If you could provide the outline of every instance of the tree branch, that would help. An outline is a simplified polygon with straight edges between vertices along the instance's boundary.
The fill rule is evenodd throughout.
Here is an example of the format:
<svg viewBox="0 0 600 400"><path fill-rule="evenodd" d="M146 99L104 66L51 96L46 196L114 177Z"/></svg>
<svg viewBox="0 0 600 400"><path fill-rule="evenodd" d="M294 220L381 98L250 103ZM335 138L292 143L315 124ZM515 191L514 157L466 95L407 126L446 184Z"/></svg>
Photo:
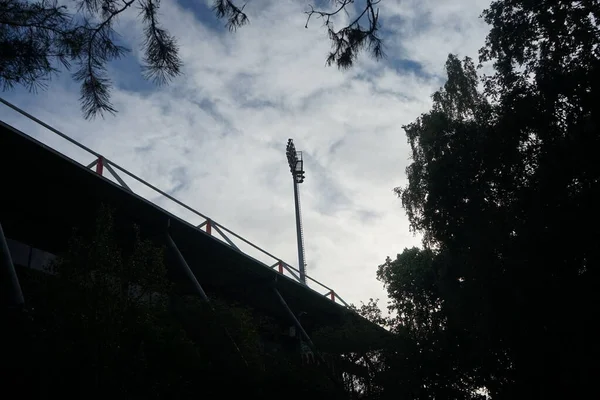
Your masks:
<svg viewBox="0 0 600 400"><path fill-rule="evenodd" d="M234 31L238 28L250 22L247 16L243 11L246 4L244 4L241 8L235 5L232 1L228 0L215 0L212 9L216 13L217 18L221 19L227 17L228 21L227 20L226 26L230 31Z"/></svg>
<svg viewBox="0 0 600 400"><path fill-rule="evenodd" d="M91 35L88 42L87 51L86 70L84 74L82 70L75 74L76 80L82 80L81 93L82 108L85 118L93 118L99 114L102 115L105 111L115 115L117 111L110 102L110 80L101 73L105 70L103 62L120 57L125 50L124 48L113 44L110 38L110 24L113 19L132 5L136 0L124 1L124 5L119 9L112 11L108 17L96 27L91 30ZM96 45L96 39L99 34L104 37L103 43ZM95 52L101 52L97 56ZM102 10L107 11L108 7Z"/></svg>
<svg viewBox="0 0 600 400"><path fill-rule="evenodd" d="M116 34L112 27L114 19L133 5L136 1L140 3L145 26L145 40L143 44L145 56L142 72L144 77L161 85L180 73L183 63L179 56L177 41L158 22L157 16L160 0L74 0L75 12L63 5L58 5L58 0L0 0L0 44L3 53L0 59L0 86L10 88L17 83L32 87L46 80L54 73L60 72L55 63L60 62L69 71L72 61L79 65L72 78L81 83L80 96L82 111L87 120L105 112L117 113L110 102L111 83L107 71L107 63L120 57L128 50L116 43ZM332 49L327 58L327 65L335 64L340 68L350 68L360 51L366 47L376 59L383 57L382 42L377 35L379 26L377 5L380 0L332 0L333 4L331 11L316 10L312 5L307 13L306 28L313 16L322 18L332 44ZM238 6L234 0L213 0L212 8L217 18L225 18L228 29L232 31L250 22L244 11L245 5ZM350 16L348 7L359 2L363 6L348 25L339 30L334 30L333 21L343 12Z"/></svg>
<svg viewBox="0 0 600 400"><path fill-rule="evenodd" d="M145 64L143 68L145 77L152 80L157 84L163 84L167 82L172 78L180 74L183 63L178 55L178 46L176 40L163 29L159 27L156 17L158 6L153 0L146 0L142 7L143 18L147 25L145 29L145 39L143 47L145 48Z"/></svg>
<svg viewBox="0 0 600 400"><path fill-rule="evenodd" d="M327 28L329 37L332 42L332 50L328 56L326 63L329 65L335 64L341 69L346 69L352 66L359 52L366 47L375 59L380 59L384 57L383 44L381 38L377 35L379 28L379 9L375 9L381 0L365 0L363 9L353 21L343 28L337 31L334 28L332 18L343 11L347 13L347 5L354 4L355 0L336 0L337 7L332 11L315 10L313 6L310 6L310 11L306 11L307 17L307 21L305 27L307 28L311 18L315 16L324 20L324 24ZM360 21L367 15L368 27L364 29Z"/></svg>
<svg viewBox="0 0 600 400"><path fill-rule="evenodd" d="M336 15L343 10L348 14L345 9L347 5L354 2L354 0L342 0L338 1L340 5L339 8L332 12L326 12L315 10L313 6L309 5L311 10L304 13L308 15L305 27L306 29L312 16L316 14L319 17L325 19L325 25L329 24L330 18Z"/></svg>

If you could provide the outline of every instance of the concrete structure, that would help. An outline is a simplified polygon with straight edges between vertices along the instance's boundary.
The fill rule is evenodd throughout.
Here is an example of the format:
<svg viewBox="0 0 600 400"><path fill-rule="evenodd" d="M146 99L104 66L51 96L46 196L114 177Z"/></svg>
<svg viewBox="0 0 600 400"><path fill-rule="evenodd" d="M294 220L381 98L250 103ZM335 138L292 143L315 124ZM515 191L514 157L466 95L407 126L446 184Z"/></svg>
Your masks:
<svg viewBox="0 0 600 400"><path fill-rule="evenodd" d="M305 342L317 353L310 339L310 332L306 332L301 323L299 315L309 315L313 328L326 327L334 328L350 324L386 336L387 332L365 320L352 311L333 289L306 276L308 286L301 282L298 270L221 225L137 177L101 155L81 145L40 121L0 99L4 103L89 153L91 162L85 166L0 121L0 176L3 189L0 198L0 222L12 252L14 263L22 266L37 267L43 260L65 251L74 226L92 226L101 203L116 209L118 224L138 224L145 234L166 245L169 250L169 267L176 283L186 291L207 298L213 293L245 304L290 326L294 326ZM131 191L126 179L140 183L203 219L201 224L191 224ZM242 245L271 258L273 262L265 263L241 250ZM113 180L107 178L107 172L114 176Z"/></svg>

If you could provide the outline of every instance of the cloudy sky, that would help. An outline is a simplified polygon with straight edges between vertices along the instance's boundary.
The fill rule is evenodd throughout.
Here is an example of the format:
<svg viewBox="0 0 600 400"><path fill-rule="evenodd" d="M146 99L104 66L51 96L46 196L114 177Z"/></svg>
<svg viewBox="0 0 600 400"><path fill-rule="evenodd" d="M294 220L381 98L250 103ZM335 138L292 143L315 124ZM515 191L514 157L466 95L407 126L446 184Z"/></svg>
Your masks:
<svg viewBox="0 0 600 400"><path fill-rule="evenodd" d="M141 31L133 13L123 16L117 28L133 51L129 57L110 66L115 86L112 98L119 114L91 121L83 120L78 103L78 86L63 75L53 80L47 91L31 94L21 89L1 94L4 98L102 154L290 264L297 267L292 179L285 158L286 139L293 138L297 148L304 153L306 176L301 192L308 274L335 289L346 301L356 303L373 298L386 299L384 289L375 277L378 264L421 241L409 231L407 217L391 189L406 184L405 169L409 161L409 150L402 127L429 109L431 93L443 84L443 65L449 52L476 58L488 29L479 16L490 0L382 0L380 5L387 59L378 63L363 56L353 69L343 72L324 65L330 44L318 19L304 29L307 0L249 0L246 7L251 23L234 33L228 32L207 7L211 0L163 1L161 9L162 22L179 40L185 73L168 86L158 88L141 79L139 71ZM93 160L0 104L0 118L85 164ZM193 222L202 221L146 191L140 194Z"/></svg>

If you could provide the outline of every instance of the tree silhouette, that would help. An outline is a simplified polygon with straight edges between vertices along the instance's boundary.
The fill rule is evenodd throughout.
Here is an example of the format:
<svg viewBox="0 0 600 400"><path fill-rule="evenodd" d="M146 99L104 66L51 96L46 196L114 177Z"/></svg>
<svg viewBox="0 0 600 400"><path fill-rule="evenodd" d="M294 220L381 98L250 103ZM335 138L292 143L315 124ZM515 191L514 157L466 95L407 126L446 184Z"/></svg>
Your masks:
<svg viewBox="0 0 600 400"><path fill-rule="evenodd" d="M405 127L413 159L407 170L408 186L396 189L408 214L412 229L423 234L425 251L407 250L395 261L388 260L379 271L401 316L400 323L408 327L439 312L443 329L434 336L426 335L429 325L416 324L417 330L424 338L435 338L426 348L453 368L447 378L429 383L429 393L465 384L465 393L477 395L477 388L485 388L492 399L566 397L583 397L595 387L589 373L593 361L590 351L598 347L593 337L594 289L598 284L598 256L595 240L600 213L592 200L600 194L600 168L595 160L600 144L595 99L600 91L600 39L599 30L600 4L595 1L548 1L526 2L509 0L493 2L482 16L492 26L480 59L495 65L494 75L482 77L483 92L473 62L450 55L446 64L448 81L433 97L433 108ZM433 367L425 375L426 379L445 375ZM430 252L432 259L426 263L415 256L421 252Z"/></svg>

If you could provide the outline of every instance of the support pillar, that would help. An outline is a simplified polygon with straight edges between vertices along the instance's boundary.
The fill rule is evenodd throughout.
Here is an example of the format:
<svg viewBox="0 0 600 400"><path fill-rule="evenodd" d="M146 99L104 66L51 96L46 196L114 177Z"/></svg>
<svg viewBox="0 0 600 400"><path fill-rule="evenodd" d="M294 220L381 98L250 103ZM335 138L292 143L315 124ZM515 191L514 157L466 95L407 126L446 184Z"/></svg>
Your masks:
<svg viewBox="0 0 600 400"><path fill-rule="evenodd" d="M314 352L312 353L318 354L314 345L311 339L306 332L293 312L289 307L282 296L278 290L274 286L273 290L276 296L279 300L283 307L285 309L297 328L305 339L310 348Z"/></svg>
<svg viewBox="0 0 600 400"><path fill-rule="evenodd" d="M204 301L209 302L209 300L206 294L195 276L181 253L168 232L167 231L166 236L168 245L176 256L179 264L181 268L192 283L196 292Z"/></svg>
<svg viewBox="0 0 600 400"><path fill-rule="evenodd" d="M328 376L339 390L344 391L343 385L333 374L329 369L324 359L321 355L317 350L314 344L309 336L302 326L297 318L293 312L289 307L287 303L276 287L272 287L273 291L283 307L287 312L289 316L306 341L309 347L319 362L319 364L324 370Z"/></svg>
<svg viewBox="0 0 600 400"><path fill-rule="evenodd" d="M186 275L193 285L197 294L206 302L210 304L210 300L201 286L196 277L183 256L170 235L168 230L166 234L167 243L168 245L176 256L179 264ZM235 350L246 367L248 369L248 364L239 347L229 332L228 329L217 320L217 322L221 327L227 337L234 347ZM213 315L216 319L218 318L212 305L208 304Z"/></svg>
<svg viewBox="0 0 600 400"><path fill-rule="evenodd" d="M1 224L0 225L0 281L3 306L14 307L21 307L24 303L24 299L18 278Z"/></svg>

